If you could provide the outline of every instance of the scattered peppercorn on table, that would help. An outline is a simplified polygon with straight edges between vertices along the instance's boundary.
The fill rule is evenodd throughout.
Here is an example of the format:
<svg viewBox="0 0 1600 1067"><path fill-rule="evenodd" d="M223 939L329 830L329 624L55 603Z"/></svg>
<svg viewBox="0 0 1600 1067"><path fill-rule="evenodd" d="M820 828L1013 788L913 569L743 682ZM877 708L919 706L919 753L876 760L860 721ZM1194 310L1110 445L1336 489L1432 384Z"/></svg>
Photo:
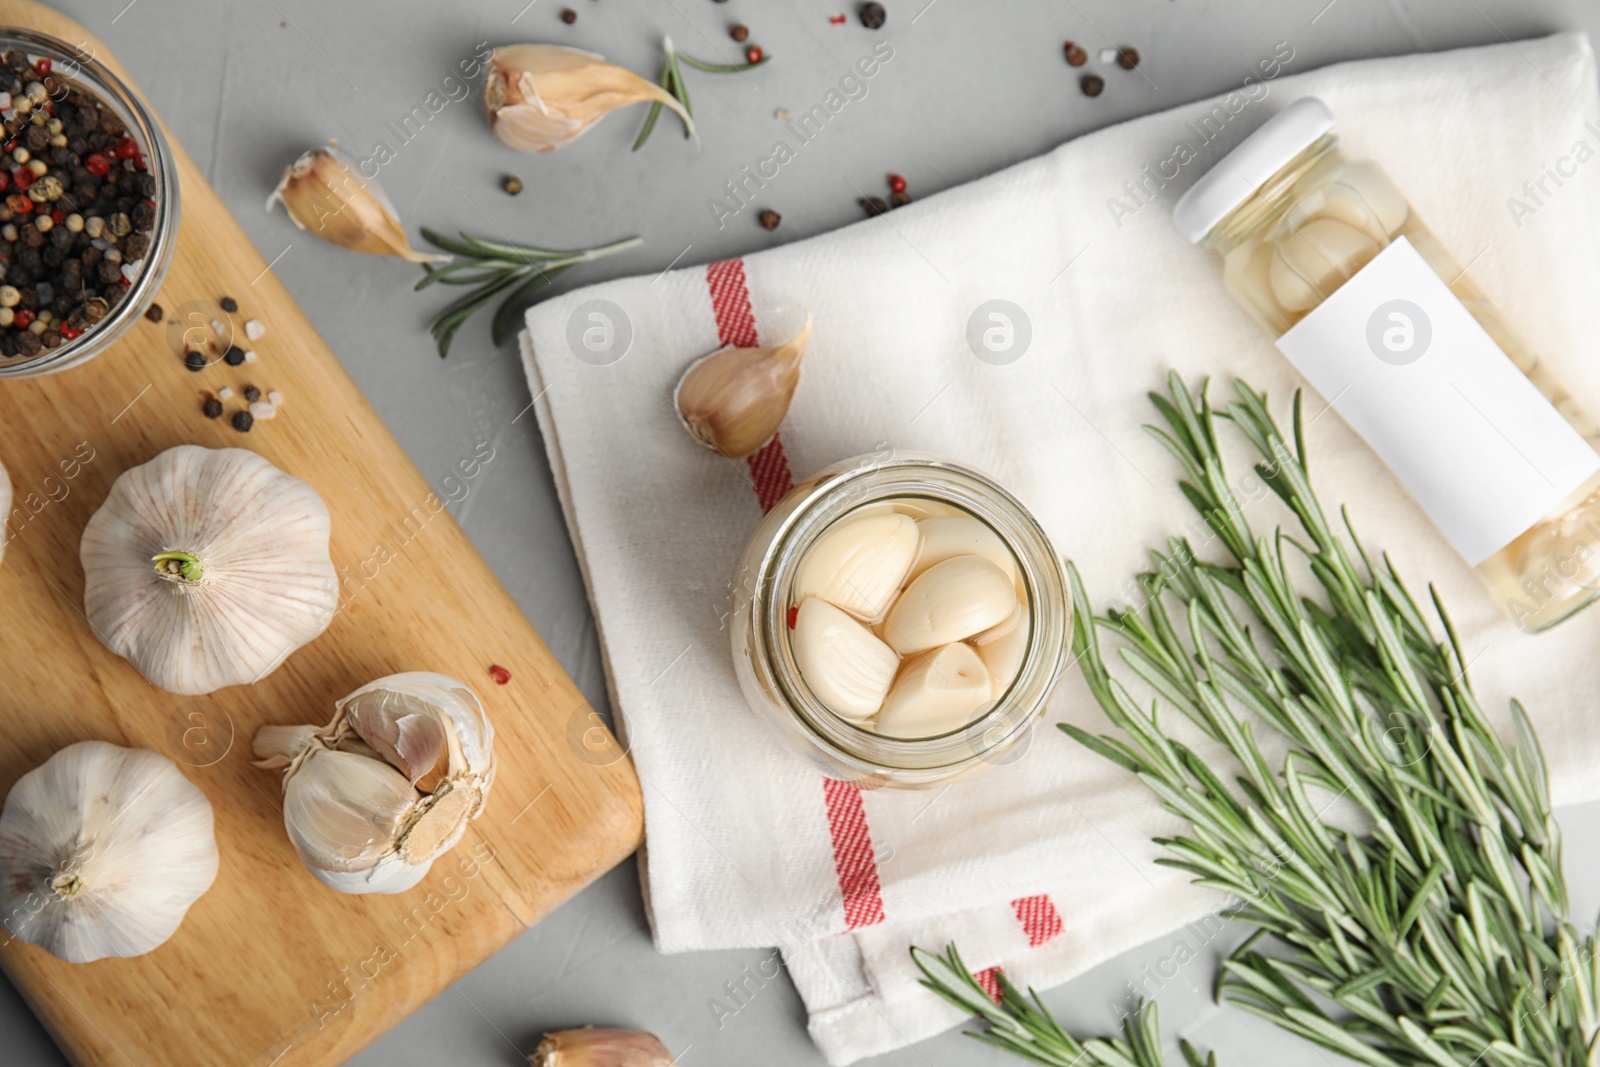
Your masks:
<svg viewBox="0 0 1600 1067"><path fill-rule="evenodd" d="M0 593L10 624L0 655L0 791L67 744L92 739L148 749L170 757L214 807L221 871L169 941L148 955L72 966L18 940L0 946L0 963L71 1059L81 1065L328 1065L340 1063L629 853L642 836L638 786L624 752L593 722L586 702L179 146L173 144L183 197L179 244L158 298L168 321L140 320L109 351L60 375L0 383L1 455L16 489ZM340 579L338 610L328 631L261 681L192 699L157 690L98 641L83 613L84 576L76 560L83 527L120 472L181 443L250 448L314 487L332 511L332 557ZM319 718L343 694L380 674L433 670L465 678L483 698L500 737L497 788L483 814L411 893L349 897L325 889L304 869L284 833L277 781L250 765L249 739L259 725ZM186 367L182 339L189 315L252 323L249 366L218 358L196 374ZM108 51L71 20L27 0L0 0L0 21L80 43L125 78ZM207 401L264 387L285 396L282 412L247 435L205 411Z"/></svg>

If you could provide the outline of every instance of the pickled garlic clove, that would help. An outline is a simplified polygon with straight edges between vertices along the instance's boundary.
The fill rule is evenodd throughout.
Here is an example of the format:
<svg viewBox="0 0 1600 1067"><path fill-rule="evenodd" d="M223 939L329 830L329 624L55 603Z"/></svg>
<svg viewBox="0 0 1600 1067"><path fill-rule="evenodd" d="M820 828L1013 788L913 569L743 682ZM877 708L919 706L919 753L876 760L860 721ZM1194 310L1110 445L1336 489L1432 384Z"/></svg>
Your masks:
<svg viewBox="0 0 1600 1067"><path fill-rule="evenodd" d="M918 524L907 516L887 511L846 518L823 533L809 550L797 573L793 596L799 600L815 596L863 620L878 619L887 611L917 556L920 539Z"/></svg>
<svg viewBox="0 0 1600 1067"><path fill-rule="evenodd" d="M1016 620L1016 625L997 627L982 637L990 637L977 644L977 653L984 663L990 676L992 685L991 699L999 700L1015 679L1021 667L1031 632L1029 613L1023 608L1012 617Z"/></svg>
<svg viewBox="0 0 1600 1067"><path fill-rule="evenodd" d="M946 733L966 725L978 711L992 701L991 674L977 652L964 643L952 643L908 660L873 721L879 734L900 738L926 737Z"/></svg>
<svg viewBox="0 0 1600 1067"><path fill-rule="evenodd" d="M1387 235L1392 236L1396 234L1410 215L1410 205L1405 197L1378 165L1370 161L1363 160L1347 163L1340 169L1337 182L1353 190L1375 214Z"/></svg>
<svg viewBox="0 0 1600 1067"><path fill-rule="evenodd" d="M928 518L917 523L921 533L921 549L909 572L909 578L913 580L933 565L958 555L976 555L993 563L1014 580L1017 574L1016 560L1004 541L986 524L971 516Z"/></svg>
<svg viewBox="0 0 1600 1067"><path fill-rule="evenodd" d="M800 673L818 700L828 709L843 718L853 720L866 719L878 711L893 682L900 660L893 650L858 621L826 601L811 596L800 604L790 636L791 645Z"/></svg>
<svg viewBox="0 0 1600 1067"><path fill-rule="evenodd" d="M1317 305L1377 254L1379 245L1362 231L1332 219L1314 218L1277 241L1270 272L1273 296L1281 306L1292 311L1305 311Z"/></svg>
<svg viewBox="0 0 1600 1067"><path fill-rule="evenodd" d="M960 555L936 564L914 579L891 608L884 624L885 638L894 650L904 655L919 652L968 638L1003 622L1018 605L1012 578L989 560L973 555Z"/></svg>

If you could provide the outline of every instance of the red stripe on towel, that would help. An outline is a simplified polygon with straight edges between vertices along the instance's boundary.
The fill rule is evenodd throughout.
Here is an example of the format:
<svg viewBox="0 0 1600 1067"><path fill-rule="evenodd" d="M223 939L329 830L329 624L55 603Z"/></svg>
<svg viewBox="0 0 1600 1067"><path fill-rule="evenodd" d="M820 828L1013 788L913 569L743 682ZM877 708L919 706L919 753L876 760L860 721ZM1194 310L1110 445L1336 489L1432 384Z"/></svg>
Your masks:
<svg viewBox="0 0 1600 1067"><path fill-rule="evenodd" d="M836 869L847 929L857 929L886 921L875 856L859 788L856 784L824 777L823 786Z"/></svg>
<svg viewBox="0 0 1600 1067"><path fill-rule="evenodd" d="M1047 894L1015 899L1011 904L1031 947L1037 947L1046 943L1058 936L1064 931L1064 923L1058 911Z"/></svg>
<svg viewBox="0 0 1600 1067"><path fill-rule="evenodd" d="M996 966L974 972L973 977L980 986L997 1005L1002 1001L1002 993L998 978L1001 968Z"/></svg>
<svg viewBox="0 0 1600 1067"><path fill-rule="evenodd" d="M720 343L725 346L755 347L759 342L742 259L732 259L708 264L706 272ZM768 444L748 457L747 461L762 512L768 511L793 488L794 483L781 438L776 435Z"/></svg>

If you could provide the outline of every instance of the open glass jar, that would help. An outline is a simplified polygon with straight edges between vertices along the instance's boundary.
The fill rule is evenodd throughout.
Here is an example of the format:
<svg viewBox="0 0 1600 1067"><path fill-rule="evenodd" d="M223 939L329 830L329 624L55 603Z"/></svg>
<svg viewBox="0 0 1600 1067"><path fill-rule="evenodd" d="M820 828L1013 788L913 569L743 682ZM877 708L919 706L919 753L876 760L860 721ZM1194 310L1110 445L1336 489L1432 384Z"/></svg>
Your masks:
<svg viewBox="0 0 1600 1067"><path fill-rule="evenodd" d="M830 466L798 485L769 512L753 536L736 573L731 628L735 669L747 701L793 748L812 759L827 775L871 786L924 786L1016 756L1068 663L1072 622L1068 592L1060 563L1043 529L1018 501L988 477L966 467L920 454L891 453L856 457ZM793 640L800 610L814 611L818 598L801 595L802 572L820 539L849 521L881 515L903 515L913 520L952 518L977 521L984 542L1001 545L1016 566L1006 581L1014 584L1017 609L1014 652L972 714L927 736L886 736L867 716L840 714L824 703L804 672ZM983 675L979 660L956 640L942 643L943 660L927 644L944 640L936 635L901 645L909 653L887 668L902 683L914 668L934 671L939 686L960 685L961 655ZM884 616L863 623L887 641L899 641L886 631L907 591L942 564L992 578L987 568L957 556L900 580L885 595L899 600Z"/></svg>
<svg viewBox="0 0 1600 1067"><path fill-rule="evenodd" d="M90 53L56 38L26 30L0 28L0 55L19 52L31 65L47 59L50 85L46 110L75 90L91 96L99 107L115 115L136 150L131 163L108 146L106 153L110 167L143 166L139 173L150 177L150 195L133 197L153 203L153 220L148 233L148 245L139 261L127 266L125 291L100 319L63 341L54 348L41 347L35 354L0 355L0 379L45 375L79 365L109 348L148 308L165 276L176 240L179 197L175 162L158 122L134 93ZM61 208L56 226L66 227L72 191L50 206ZM21 228L36 214L31 210L6 221ZM51 160L50 152L61 146L42 149L41 163ZM11 179L9 194L21 195L15 178ZM6 163L7 168L21 166L14 155ZM6 116L16 122L15 101Z"/></svg>
<svg viewBox="0 0 1600 1067"><path fill-rule="evenodd" d="M1203 243L1222 258L1225 288L1277 341L1278 347L1385 462L1520 627L1533 632L1551 627L1600 596L1600 429L1511 329L1382 170L1372 161L1347 159L1338 146L1332 112L1316 98L1302 98L1275 115L1195 183L1174 208L1174 221L1191 241Z"/></svg>

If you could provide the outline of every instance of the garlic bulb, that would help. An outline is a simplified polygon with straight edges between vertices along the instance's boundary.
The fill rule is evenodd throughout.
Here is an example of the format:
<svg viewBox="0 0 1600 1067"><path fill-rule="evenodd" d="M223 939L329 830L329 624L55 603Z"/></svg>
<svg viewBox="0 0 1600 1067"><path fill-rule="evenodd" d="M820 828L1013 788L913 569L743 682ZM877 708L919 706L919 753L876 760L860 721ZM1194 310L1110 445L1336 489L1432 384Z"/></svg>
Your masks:
<svg viewBox="0 0 1600 1067"><path fill-rule="evenodd" d="M898 653L911 654L969 638L1003 622L1017 607L1016 589L1010 577L992 562L974 555L959 555L932 566L909 584L887 614L883 628L886 642Z"/></svg>
<svg viewBox="0 0 1600 1067"><path fill-rule="evenodd" d="M872 716L882 704L898 669L899 659L893 650L853 617L826 601L809 597L797 608L790 644L800 673L820 703L844 719L859 720Z"/></svg>
<svg viewBox="0 0 1600 1067"><path fill-rule="evenodd" d="M167 758L147 750L122 748L102 741L85 741L68 746L19 779L8 794L0 818L0 903L9 933L73 964L150 952L173 935L189 908L214 882L219 863L210 802Z"/></svg>
<svg viewBox="0 0 1600 1067"><path fill-rule="evenodd" d="M3 464L0 464L0 561L3 561L8 539L6 529L11 509L12 495L12 486L7 472Z"/></svg>
<svg viewBox="0 0 1600 1067"><path fill-rule="evenodd" d="M305 152L287 167L265 206L269 212L280 201L296 226L343 248L362 253L392 255L412 262L427 263L451 257L413 251L391 201L376 182L362 177L355 163L338 150L336 141L327 146Z"/></svg>
<svg viewBox="0 0 1600 1067"><path fill-rule="evenodd" d="M329 553L330 514L315 490L251 451L181 445L121 474L81 535L80 556L85 575L85 615L102 644L130 661L151 683L170 692L191 696L261 679L328 626L337 608L339 589Z"/></svg>
<svg viewBox="0 0 1600 1067"><path fill-rule="evenodd" d="M566 146L615 109L634 103L647 102L661 103L679 114L688 128L693 130L693 120L673 94L594 53L560 46L527 44L495 48L489 58L483 98L493 134L503 143L517 150L547 152Z"/></svg>
<svg viewBox="0 0 1600 1067"><path fill-rule="evenodd" d="M657 1037L647 1032L587 1027L548 1033L529 1059L531 1067L675 1067L676 1061Z"/></svg>
<svg viewBox="0 0 1600 1067"><path fill-rule="evenodd" d="M797 572L793 597L798 600L816 596L866 621L877 620L887 611L919 553L919 523L892 510L848 518L834 524L814 542Z"/></svg>
<svg viewBox="0 0 1600 1067"><path fill-rule="evenodd" d="M804 323L795 337L776 347L724 348L700 359L690 366L677 385L673 402L685 426L697 442L730 458L740 458L756 451L771 441L786 413L799 379L800 363L812 331L812 320L808 311Z"/></svg>
<svg viewBox="0 0 1600 1067"><path fill-rule="evenodd" d="M336 714L328 726L261 726L252 743L259 767L284 769L284 820L291 842L313 876L333 889L350 894L401 892L418 884L436 857L455 845L469 822L481 812L494 776L493 731L478 697L464 683L438 673L410 672L384 677L359 688L335 704Z"/></svg>

